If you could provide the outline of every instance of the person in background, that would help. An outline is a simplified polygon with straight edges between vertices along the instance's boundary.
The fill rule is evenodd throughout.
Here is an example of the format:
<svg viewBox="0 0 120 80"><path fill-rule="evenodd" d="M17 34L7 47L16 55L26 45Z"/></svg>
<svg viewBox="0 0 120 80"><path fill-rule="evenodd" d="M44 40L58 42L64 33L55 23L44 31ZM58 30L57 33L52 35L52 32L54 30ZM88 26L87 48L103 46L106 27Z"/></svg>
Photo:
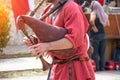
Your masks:
<svg viewBox="0 0 120 80"><path fill-rule="evenodd" d="M106 42L106 38L105 34L104 29L105 26L109 26L110 24L109 25L108 15L104 12L103 8L99 2L97 1L92 1L91 4L91 6L90 6L92 10L92 12L90 14L90 23L92 27L90 31L90 37L92 45L94 49L94 51L92 55L92 59L95 60L96 64L96 71L102 71L104 70L105 58L105 52Z"/></svg>

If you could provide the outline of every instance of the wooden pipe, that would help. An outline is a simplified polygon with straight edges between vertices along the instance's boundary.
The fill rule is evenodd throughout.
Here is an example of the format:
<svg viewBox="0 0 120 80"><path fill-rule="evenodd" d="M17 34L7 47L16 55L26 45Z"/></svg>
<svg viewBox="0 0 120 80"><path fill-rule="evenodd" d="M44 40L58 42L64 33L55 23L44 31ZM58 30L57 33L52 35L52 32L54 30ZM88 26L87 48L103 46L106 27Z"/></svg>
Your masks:
<svg viewBox="0 0 120 80"><path fill-rule="evenodd" d="M29 14L29 16L34 16L37 11L42 4L43 4L45 0L41 0L43 1L40 1L33 11L32 10Z"/></svg>

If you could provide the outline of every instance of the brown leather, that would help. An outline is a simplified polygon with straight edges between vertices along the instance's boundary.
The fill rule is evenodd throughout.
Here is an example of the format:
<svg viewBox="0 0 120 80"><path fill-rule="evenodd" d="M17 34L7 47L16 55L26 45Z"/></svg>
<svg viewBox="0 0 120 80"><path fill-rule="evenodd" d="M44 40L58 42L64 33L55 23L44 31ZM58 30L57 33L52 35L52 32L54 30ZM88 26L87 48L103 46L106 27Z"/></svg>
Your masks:
<svg viewBox="0 0 120 80"><path fill-rule="evenodd" d="M89 57L81 58L78 56L74 56L68 59L56 59L58 58L54 59L53 63L56 64L63 64L67 62L70 62L74 60L81 61L81 62L84 61L88 61L89 59Z"/></svg>
<svg viewBox="0 0 120 80"><path fill-rule="evenodd" d="M41 42L47 42L59 40L59 39L64 38L64 36L67 32L67 30L61 27L55 26L53 26L42 21L32 17L24 15L23 15L18 18L21 18L23 20L23 24L27 24L33 31ZM49 51L58 55L65 56L69 56L73 55L74 52L75 54L76 49L66 49L62 50L59 50ZM19 21L17 24L19 25ZM21 22L20 24L22 24Z"/></svg>

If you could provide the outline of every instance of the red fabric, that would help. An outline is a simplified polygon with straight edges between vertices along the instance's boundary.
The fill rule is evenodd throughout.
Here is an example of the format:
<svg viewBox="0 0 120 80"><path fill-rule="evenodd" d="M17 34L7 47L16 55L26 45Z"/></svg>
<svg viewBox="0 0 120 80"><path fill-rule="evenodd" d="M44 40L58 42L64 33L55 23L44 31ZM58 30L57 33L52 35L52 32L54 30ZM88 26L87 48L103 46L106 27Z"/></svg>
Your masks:
<svg viewBox="0 0 120 80"><path fill-rule="evenodd" d="M11 0L12 10L13 10L15 21L17 17L17 16L25 14L27 14L28 10L29 12L29 7L28 0Z"/></svg>
<svg viewBox="0 0 120 80"><path fill-rule="evenodd" d="M98 0L98 1L103 7L104 3L104 0Z"/></svg>
<svg viewBox="0 0 120 80"><path fill-rule="evenodd" d="M88 29L88 27L89 25L87 20L83 12L82 13L82 9L75 3L73 2L69 2L67 3L66 3L62 9L57 15L53 21L52 23L50 17L50 16L45 19L44 21L50 24L54 24L53 25L66 28L68 30L68 34L65 35L65 37L71 41L73 43L74 47L78 49L74 55L80 55L80 58L88 57L87 50L87 40L86 36L85 36ZM91 61L90 60L88 61L82 61L84 62L77 61L73 61L72 64L72 77L73 79L71 80L86 80L90 78L92 78L89 80L95 80L94 72ZM63 64L57 64L53 65L50 77L50 80L69 80L69 63L65 63ZM64 59L69 57L62 57L58 55L54 54L51 56L54 56L60 59ZM48 11L47 10L51 7L49 5L44 11L44 13Z"/></svg>
<svg viewBox="0 0 120 80"><path fill-rule="evenodd" d="M115 70L115 62L113 61L107 61L105 64L105 69L108 70Z"/></svg>

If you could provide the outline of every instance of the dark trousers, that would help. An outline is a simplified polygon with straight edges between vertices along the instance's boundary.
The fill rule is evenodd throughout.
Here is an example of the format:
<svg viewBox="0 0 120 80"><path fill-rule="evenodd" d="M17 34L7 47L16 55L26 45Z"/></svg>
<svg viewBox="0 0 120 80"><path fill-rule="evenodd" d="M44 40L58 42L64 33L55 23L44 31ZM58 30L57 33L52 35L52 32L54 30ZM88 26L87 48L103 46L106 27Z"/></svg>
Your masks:
<svg viewBox="0 0 120 80"><path fill-rule="evenodd" d="M92 43L94 50L92 57L93 61L94 59L96 63L96 70L104 70L105 60L105 47L106 45L105 34L99 34L92 37Z"/></svg>

